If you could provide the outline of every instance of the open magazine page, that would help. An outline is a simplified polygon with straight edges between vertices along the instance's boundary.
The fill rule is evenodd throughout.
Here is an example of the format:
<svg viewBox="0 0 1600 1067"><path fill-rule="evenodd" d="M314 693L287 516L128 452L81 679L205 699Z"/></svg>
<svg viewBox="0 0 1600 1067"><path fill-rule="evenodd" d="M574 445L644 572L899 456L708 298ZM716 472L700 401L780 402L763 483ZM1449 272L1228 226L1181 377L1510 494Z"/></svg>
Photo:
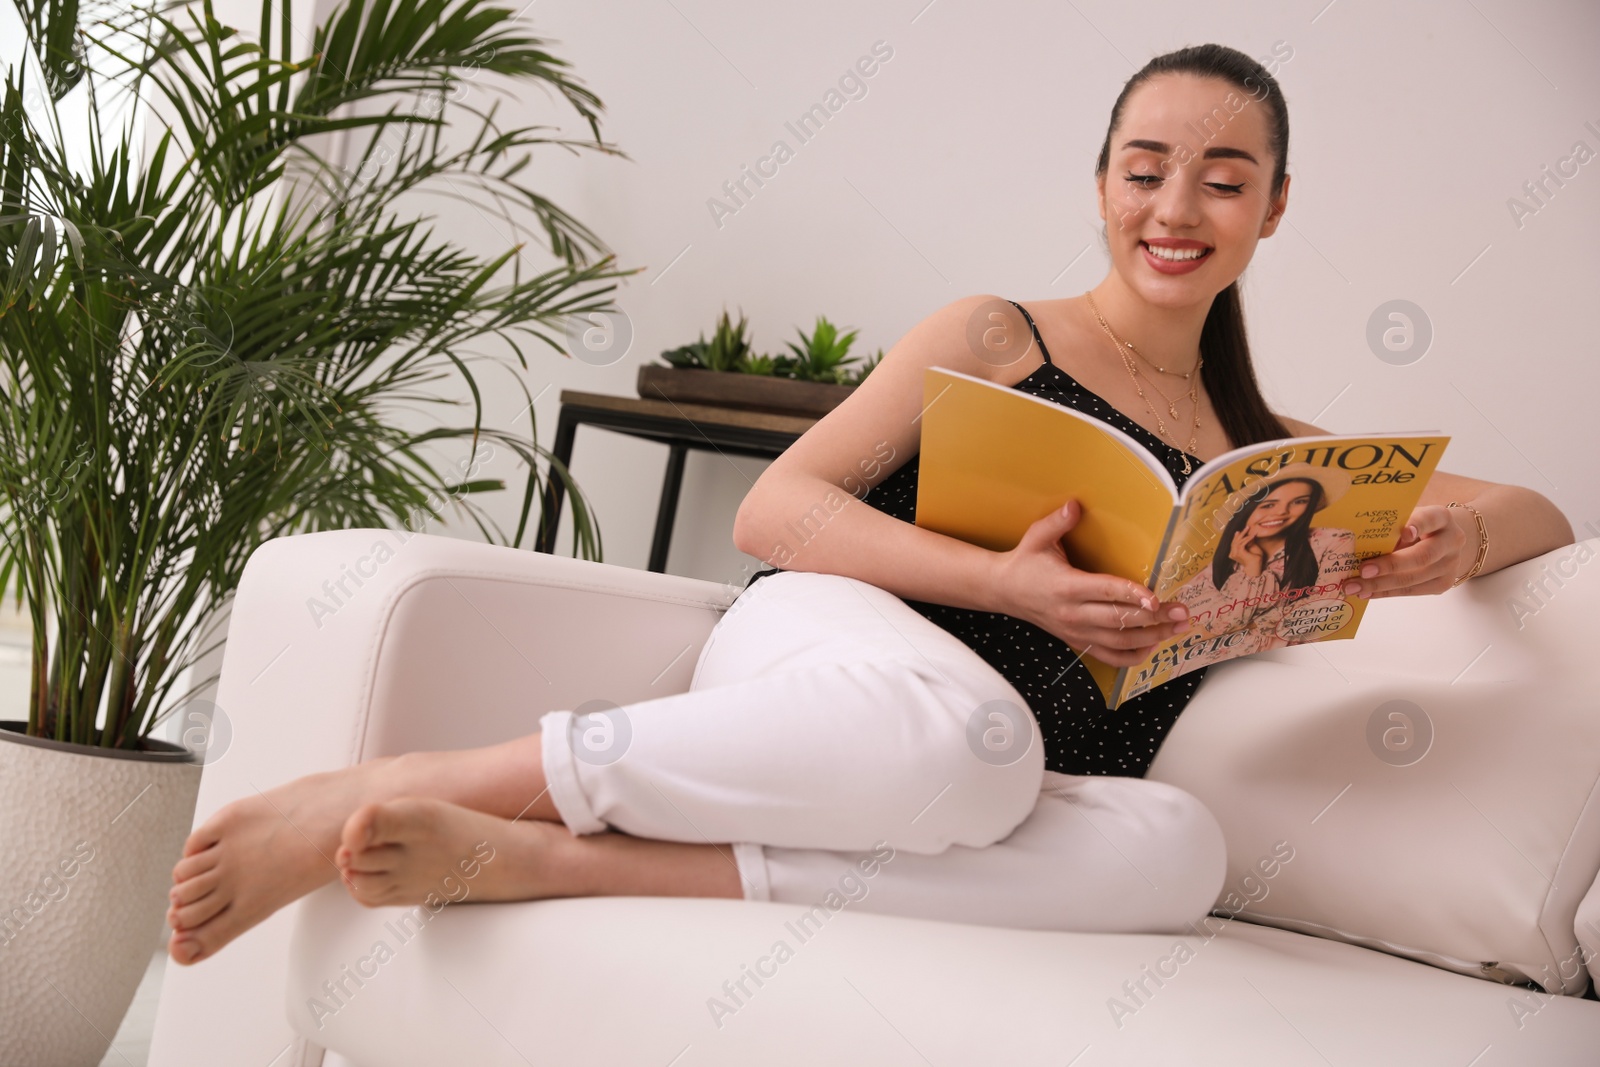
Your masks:
<svg viewBox="0 0 1600 1067"><path fill-rule="evenodd" d="M1150 585L1160 599L1182 601L1189 609L1192 628L1156 649L1149 659L1120 673L1116 704L1208 664L1294 644L1353 637L1367 602L1362 597L1341 595L1342 582L1356 573L1362 560L1392 551L1450 438L1437 435L1308 437L1268 443L1255 450L1239 450L1205 465L1185 486L1171 533Z"/></svg>
<svg viewBox="0 0 1600 1067"><path fill-rule="evenodd" d="M1013 549L1030 525L1074 497L1083 507L1083 518L1065 539L1075 565L1144 582L1171 521L1177 488L1165 468L1144 446L1116 427L1058 403L937 366L925 371L924 406L921 419L916 525L999 552Z"/></svg>

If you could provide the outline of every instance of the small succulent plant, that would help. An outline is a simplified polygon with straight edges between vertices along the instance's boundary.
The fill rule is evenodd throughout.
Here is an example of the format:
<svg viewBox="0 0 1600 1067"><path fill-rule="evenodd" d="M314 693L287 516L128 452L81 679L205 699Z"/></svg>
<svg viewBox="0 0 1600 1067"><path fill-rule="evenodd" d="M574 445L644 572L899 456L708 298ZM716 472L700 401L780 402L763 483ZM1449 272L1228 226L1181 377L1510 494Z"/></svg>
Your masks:
<svg viewBox="0 0 1600 1067"><path fill-rule="evenodd" d="M793 354L756 354L746 335L748 323L743 313L736 327L725 308L710 341L702 334L696 342L661 352L661 358L673 367L727 371L834 384L857 385L883 358L883 350L858 367L849 368L858 358L846 356L858 334L856 329L843 333L820 314L810 336L797 328L801 343L786 342Z"/></svg>
<svg viewBox="0 0 1600 1067"><path fill-rule="evenodd" d="M772 355L748 355L736 369L743 373L767 376L775 376L775 364Z"/></svg>
<svg viewBox="0 0 1600 1067"><path fill-rule="evenodd" d="M661 352L661 358L672 366L685 369L706 367L704 359L706 343L702 335L700 340L678 348Z"/></svg>
<svg viewBox="0 0 1600 1067"><path fill-rule="evenodd" d="M845 365L855 361L854 357L847 358L847 354L858 333L855 329L843 334L823 316L819 315L810 337L797 328L802 343L786 342L795 355L793 376L801 380L839 383L848 372L844 370Z"/></svg>
<svg viewBox="0 0 1600 1067"><path fill-rule="evenodd" d="M703 333L697 341L662 353L662 358L673 366L683 368L700 368L719 371L737 371L743 369L752 353L750 344L745 334L749 324L742 312L738 325L734 327L725 308L711 340L707 341Z"/></svg>
<svg viewBox="0 0 1600 1067"><path fill-rule="evenodd" d="M717 371L736 371L752 352L751 345L745 335L748 324L743 312L736 328L732 324L725 308L711 340L706 346L703 357L707 368Z"/></svg>

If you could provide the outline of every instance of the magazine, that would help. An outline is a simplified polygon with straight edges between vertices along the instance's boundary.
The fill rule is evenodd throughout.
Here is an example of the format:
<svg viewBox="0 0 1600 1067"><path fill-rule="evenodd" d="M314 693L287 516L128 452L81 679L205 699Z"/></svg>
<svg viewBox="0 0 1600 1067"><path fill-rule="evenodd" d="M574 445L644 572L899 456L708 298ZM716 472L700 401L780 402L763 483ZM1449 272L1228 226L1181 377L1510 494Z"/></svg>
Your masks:
<svg viewBox="0 0 1600 1067"><path fill-rule="evenodd" d="M1161 601L1182 601L1189 609L1190 629L1162 643L1140 664L1118 668L1077 647L1110 709L1199 667L1288 645L1355 637L1367 600L1342 594L1342 584L1366 558L1392 552L1450 438L1430 431L1282 438L1237 448L1198 467L1179 490L1167 469L1144 445L1115 426L1063 405L956 371L936 366L926 370L915 525L998 551L1013 549L1031 524L1076 497L1082 516L1061 542L1073 567L1121 576L1149 587Z"/></svg>

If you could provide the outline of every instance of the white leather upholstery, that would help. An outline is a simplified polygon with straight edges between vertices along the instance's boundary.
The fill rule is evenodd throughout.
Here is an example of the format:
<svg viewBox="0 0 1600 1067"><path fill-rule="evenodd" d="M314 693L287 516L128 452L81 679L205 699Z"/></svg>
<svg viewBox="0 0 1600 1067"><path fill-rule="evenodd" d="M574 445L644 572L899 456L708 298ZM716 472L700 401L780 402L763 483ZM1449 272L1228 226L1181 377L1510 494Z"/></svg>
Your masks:
<svg viewBox="0 0 1600 1067"><path fill-rule="evenodd" d="M1575 931L1579 945L1578 963L1587 968L1596 985L1600 987L1600 880L1597 880L1579 906L1575 919Z"/></svg>
<svg viewBox="0 0 1600 1067"><path fill-rule="evenodd" d="M203 772L194 825L232 800L299 776L409 749L473 747L528 733L543 711L580 704L600 681L608 698L621 702L686 689L702 644L733 592L713 583L432 536L349 529L283 538L266 543L251 557L235 597L216 701L234 729L231 746ZM200 965L167 967L151 1050L151 1067L215 1067L219 1064L315 1067L321 1053L303 1054L281 1011L294 909L285 909Z"/></svg>
<svg viewBox="0 0 1600 1067"><path fill-rule="evenodd" d="M210 962L168 970L150 1062L155 1067L243 1063L316 1065L322 1045L365 1067L450 1063L803 1063L1065 1064L1118 1063L1473 1063L1563 1063L1590 1063L1600 1040L1600 1003L1510 987L1323 938L1230 921L1179 963L1173 937L1034 933L841 912L718 1029L705 1003L784 936L784 905L624 898L445 908L333 1014L313 1021L306 1002L371 951L393 909L365 912L330 887L250 932ZM1152 770L1198 783L1228 832L1236 887L1268 838L1290 841L1296 855L1277 867L1254 914L1281 922L1301 918L1418 949L1537 964L1536 930L1557 957L1597 863L1577 779L1600 770L1600 747L1558 682L1552 719L1542 703L1499 705L1482 694L1525 694L1530 672L1573 669L1571 627L1592 633L1600 589L1587 574L1558 591L1518 638L1495 630L1496 597L1537 573L1536 559L1437 597L1375 601L1358 642L1273 653L1214 669ZM204 773L197 822L234 797L313 771L410 748L468 747L527 732L545 709L574 706L597 693L619 702L685 689L702 643L733 591L705 582L419 535L378 564L371 546L399 535L361 529L279 539L256 552L235 601L218 701L234 725L233 747ZM1365 746L1365 701L1393 691L1424 706L1435 727L1434 749L1408 768L1383 763ZM1502 842L1439 804L1440 773L1510 839ZM363 582L318 620L306 603L348 566ZM1240 801L1185 753L1188 746L1233 762ZM1417 653L1384 669L1359 646L1376 636ZM1394 853L1405 835L1372 828L1386 813L1420 837L1421 860ZM1324 778L1359 769L1362 752L1378 766L1335 801ZM1492 646L1451 686L1476 635ZM1121 984L1143 980L1153 994L1136 1004ZM1543 875L1560 889L1536 900L1528 885ZM1111 998L1136 1009L1116 1026ZM1254 707L1230 707L1227 695L1249 693ZM1373 905L1347 900L1350 892L1379 894ZM297 1044L284 1009L309 1038ZM1143 967L1170 974L1158 988ZM1240 722L1226 750L1230 710ZM1411 900L1399 878L1420 880ZM1412 918L1391 924L1393 905Z"/></svg>
<svg viewBox="0 0 1600 1067"><path fill-rule="evenodd" d="M1357 639L1284 649L1214 666L1153 762L1149 776L1180 786L1204 800L1224 828L1230 858L1228 880L1240 917L1359 943L1469 973L1535 980L1548 992L1582 994L1590 980L1574 932L1575 911L1600 870L1600 670L1593 655L1600 607L1600 539L1593 539L1479 578L1437 596L1382 598L1370 603ZM1248 881L1252 865L1279 841L1290 842L1296 856L1275 878ZM1524 585L1550 574L1539 607ZM1393 741L1416 741L1411 751L1384 749L1383 732ZM1525 615L1512 610L1518 601L1537 611Z"/></svg>
<svg viewBox="0 0 1600 1067"><path fill-rule="evenodd" d="M840 911L803 943L789 929L798 909L780 904L648 898L583 899L445 909L402 945L390 930L402 908L362 909L332 886L306 900L293 944L287 1009L295 1026L365 1067L522 1067L551 1064L802 1067L936 1064L945 1067L1262 1064L1274 1067L1593 1064L1600 1041L1600 1003L1507 987L1340 943L1245 923L1217 921L1214 937L1026 932ZM733 1006L725 987L755 965L781 939L794 949L731 1013L712 1014L712 998ZM356 965L385 938L395 952L335 1005L321 986ZM307 1008L315 995L332 1013Z"/></svg>

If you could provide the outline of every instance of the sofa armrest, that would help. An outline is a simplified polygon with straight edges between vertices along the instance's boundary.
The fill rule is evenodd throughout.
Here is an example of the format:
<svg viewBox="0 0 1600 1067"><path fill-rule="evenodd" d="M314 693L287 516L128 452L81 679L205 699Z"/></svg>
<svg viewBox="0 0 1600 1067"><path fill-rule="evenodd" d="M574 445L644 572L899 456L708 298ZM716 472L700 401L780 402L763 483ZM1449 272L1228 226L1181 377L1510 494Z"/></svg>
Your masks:
<svg viewBox="0 0 1600 1067"><path fill-rule="evenodd" d="M687 690L704 643L735 591L715 583L431 535L360 528L293 536L267 542L250 557L233 603L216 702L232 739L203 772L194 826L235 799L304 775L406 750L477 747L532 732L544 712L601 698L621 704ZM284 910L195 968L168 967L149 1060L153 1067L314 1063L320 1055L295 1037L284 1017L283 1000L293 908Z"/></svg>
<svg viewBox="0 0 1600 1067"><path fill-rule="evenodd" d="M1573 928L1577 907L1600 871L1600 676L1592 645L1600 608L1600 538L1591 538L1516 564L1434 596L1387 598L1370 603L1356 639L1291 647L1215 665L1151 764L1150 777L1182 787L1207 803L1228 840L1229 873L1216 908L1232 916L1371 947L1488 979L1538 982L1547 992L1581 995L1590 982Z"/></svg>

